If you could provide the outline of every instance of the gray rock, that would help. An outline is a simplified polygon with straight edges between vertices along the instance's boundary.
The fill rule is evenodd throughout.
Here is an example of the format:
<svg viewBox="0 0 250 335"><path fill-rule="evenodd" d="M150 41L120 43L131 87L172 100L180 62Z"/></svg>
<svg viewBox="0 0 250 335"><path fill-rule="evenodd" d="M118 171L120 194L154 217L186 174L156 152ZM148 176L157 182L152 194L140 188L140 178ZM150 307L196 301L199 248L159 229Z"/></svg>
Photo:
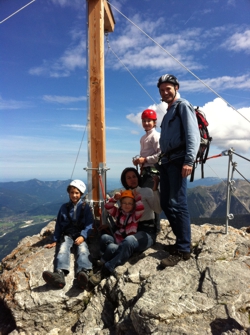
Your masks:
<svg viewBox="0 0 250 335"><path fill-rule="evenodd" d="M56 222L51 222L37 235L23 239L12 253L3 259L3 272L0 276L0 334L64 335L71 334L98 335L134 335L138 334L171 335L206 335L250 335L250 235L247 228L237 229L230 227L225 235L225 227L206 224L200 226L192 225L192 240L193 250L191 260L180 262L173 268L160 269L160 261L169 254L163 249L164 245L174 243L174 236L166 220L162 220L160 233L154 246L141 254L135 255L125 264L117 268L113 276L103 280L96 288L83 291L75 284L74 261L74 254L71 255L71 270L66 279L66 286L60 290L51 288L43 281L42 274L44 270L53 271L55 249L45 249L43 245L48 244ZM91 252L95 258L98 254L98 235L94 234L90 241Z"/></svg>

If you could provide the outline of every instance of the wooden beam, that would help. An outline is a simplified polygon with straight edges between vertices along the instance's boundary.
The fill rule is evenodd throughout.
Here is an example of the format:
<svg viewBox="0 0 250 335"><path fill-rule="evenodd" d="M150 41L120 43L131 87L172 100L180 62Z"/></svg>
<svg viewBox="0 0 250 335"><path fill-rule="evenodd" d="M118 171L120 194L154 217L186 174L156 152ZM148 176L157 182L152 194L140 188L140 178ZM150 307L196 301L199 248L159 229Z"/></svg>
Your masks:
<svg viewBox="0 0 250 335"><path fill-rule="evenodd" d="M102 163L106 166L106 147L105 124L105 89L104 85L105 81L104 74L104 40L105 18L106 15L106 29L112 31L114 30L114 19L106 0L88 0L88 45L89 49L88 58L89 84L89 139L90 143L89 147L90 153L90 162L92 166L92 199L96 204L100 199L100 190L98 170L99 164ZM98 215L98 209L94 208L97 217Z"/></svg>
<svg viewBox="0 0 250 335"><path fill-rule="evenodd" d="M113 32L115 27L115 22L114 17L109 4L105 0L104 2L104 32Z"/></svg>

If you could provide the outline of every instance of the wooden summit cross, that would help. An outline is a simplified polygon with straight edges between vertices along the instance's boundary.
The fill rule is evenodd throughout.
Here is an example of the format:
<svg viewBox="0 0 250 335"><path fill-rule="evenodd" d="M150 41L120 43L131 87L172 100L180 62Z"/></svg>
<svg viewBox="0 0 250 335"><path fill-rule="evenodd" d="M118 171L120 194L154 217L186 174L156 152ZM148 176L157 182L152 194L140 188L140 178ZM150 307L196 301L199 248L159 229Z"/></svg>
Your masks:
<svg viewBox="0 0 250 335"><path fill-rule="evenodd" d="M113 32L115 24L114 18L110 6L106 0L87 0L88 6L88 53L89 107L89 120L88 139L89 143L88 148L89 153L88 172L88 180L89 196L92 196L93 203L96 216L99 216L98 211L98 201L100 201L101 195L99 180L100 163L104 168L106 167L105 116L105 104L104 51L104 34L107 32ZM106 180L102 180L105 186ZM90 173L93 176L90 178Z"/></svg>

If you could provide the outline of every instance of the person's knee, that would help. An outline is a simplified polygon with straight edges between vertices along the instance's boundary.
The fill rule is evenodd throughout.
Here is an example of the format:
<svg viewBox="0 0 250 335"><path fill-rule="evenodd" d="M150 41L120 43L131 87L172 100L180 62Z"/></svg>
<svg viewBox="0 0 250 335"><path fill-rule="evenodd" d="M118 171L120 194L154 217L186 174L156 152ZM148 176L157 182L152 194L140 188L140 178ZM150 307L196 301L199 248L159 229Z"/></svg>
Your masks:
<svg viewBox="0 0 250 335"><path fill-rule="evenodd" d="M138 243L137 249L139 252L143 251L147 249L154 244L154 240L153 239L150 235L143 231L139 231L141 232L137 232L136 236Z"/></svg>
<svg viewBox="0 0 250 335"><path fill-rule="evenodd" d="M130 235L128 236L124 239L124 243L131 243L135 242L136 238L134 235Z"/></svg>
<svg viewBox="0 0 250 335"><path fill-rule="evenodd" d="M108 234L104 234L102 235L101 236L101 241L104 241L110 238L111 236Z"/></svg>
<svg viewBox="0 0 250 335"><path fill-rule="evenodd" d="M83 253L88 254L89 253L89 249L87 244L85 243L87 242L84 242L78 246L80 253Z"/></svg>
<svg viewBox="0 0 250 335"><path fill-rule="evenodd" d="M101 236L101 243L106 244L106 245L114 242L114 238L111 236L107 234L105 234Z"/></svg>
<svg viewBox="0 0 250 335"><path fill-rule="evenodd" d="M138 242L136 237L133 235L129 235L131 236L128 236L122 241L121 246L123 250L129 250L131 254L132 251L133 252L134 249L138 246Z"/></svg>
<svg viewBox="0 0 250 335"><path fill-rule="evenodd" d="M110 253L114 253L118 248L118 245L117 245L113 243L110 243L107 245L106 252Z"/></svg>

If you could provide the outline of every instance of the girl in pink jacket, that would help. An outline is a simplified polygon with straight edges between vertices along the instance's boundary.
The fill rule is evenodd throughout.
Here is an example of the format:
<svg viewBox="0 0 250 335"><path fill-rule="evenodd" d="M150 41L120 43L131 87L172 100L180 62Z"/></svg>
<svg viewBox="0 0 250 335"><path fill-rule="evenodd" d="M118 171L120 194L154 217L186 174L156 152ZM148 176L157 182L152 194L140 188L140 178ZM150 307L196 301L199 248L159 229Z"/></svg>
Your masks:
<svg viewBox="0 0 250 335"><path fill-rule="evenodd" d="M119 192L115 193L114 197L109 199L109 201L104 205L109 214L115 218L114 236L117 244L120 244L126 236L135 234L137 232L138 222L142 215L144 210L144 206L141 200L141 195L135 191L134 193L130 190L126 190L120 193ZM120 207L117 207L116 204L119 199L120 201Z"/></svg>

